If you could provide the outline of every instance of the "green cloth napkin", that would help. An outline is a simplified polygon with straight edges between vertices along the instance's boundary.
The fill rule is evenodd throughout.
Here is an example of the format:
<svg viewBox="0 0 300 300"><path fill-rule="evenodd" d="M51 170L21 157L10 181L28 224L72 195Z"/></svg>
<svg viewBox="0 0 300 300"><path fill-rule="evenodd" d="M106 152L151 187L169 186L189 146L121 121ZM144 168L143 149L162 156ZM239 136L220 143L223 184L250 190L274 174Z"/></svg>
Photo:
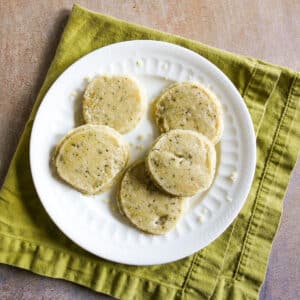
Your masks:
<svg viewBox="0 0 300 300"><path fill-rule="evenodd" d="M89 11L75 4L63 34L53 61L13 158L6 178L0 193L0 262L20 267L45 276L65 279L122 299L244 299L256 299L265 276L267 263L273 239L277 229L282 209L282 201L291 171L295 163L300 145L300 85L299 74L285 68L276 66L254 59L236 55L209 47L199 43L176 36L166 34ZM35 114L47 90L59 75L71 64L84 55L97 48L121 41L135 39L149 39L166 41L186 47L204 56L220 68L230 78L244 98L252 117L257 136L257 161L255 177L250 193L242 210L234 222L220 237L207 247L191 256L173 263L147 267L128 266L107 261L92 255L77 246L60 232L43 209L34 189L29 164L29 139Z"/></svg>

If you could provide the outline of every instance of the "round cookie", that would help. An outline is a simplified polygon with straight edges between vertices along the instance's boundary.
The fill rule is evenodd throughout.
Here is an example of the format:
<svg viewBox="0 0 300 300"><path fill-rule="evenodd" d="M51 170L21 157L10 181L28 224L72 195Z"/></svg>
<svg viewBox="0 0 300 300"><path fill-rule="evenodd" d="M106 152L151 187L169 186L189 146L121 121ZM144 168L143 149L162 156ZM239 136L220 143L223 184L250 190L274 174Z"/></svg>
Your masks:
<svg viewBox="0 0 300 300"><path fill-rule="evenodd" d="M129 156L129 149L127 144L119 133L110 127L101 125L95 125L88 124L79 127L73 130L64 137L57 145L53 159L56 170L59 177L79 191L85 194L96 194L107 190L115 181L127 164Z"/></svg>
<svg viewBox="0 0 300 300"><path fill-rule="evenodd" d="M216 154L214 146L208 138L198 132L190 130L174 129L162 135L155 141L146 158L146 167L153 182L163 190L172 195L181 196L191 196L195 194L199 191L204 191L209 188L214 178L216 163Z"/></svg>
<svg viewBox="0 0 300 300"><path fill-rule="evenodd" d="M176 83L167 88L156 100L154 103L154 117L157 125L162 133L174 129L187 129L194 130L203 134L209 138L214 144L218 143L221 137L223 130L223 116L220 102L211 92L197 83L189 82L184 82L180 83Z"/></svg>
<svg viewBox="0 0 300 300"><path fill-rule="evenodd" d="M172 229L180 218L184 209L184 199L180 197L174 197L158 189L151 181L146 171L144 162L140 161L130 166L123 176L120 187L118 202L121 213L125 215L132 224L139 229L146 232L157 235L166 233Z"/></svg>
<svg viewBox="0 0 300 300"><path fill-rule="evenodd" d="M83 112L83 117L86 123L99 124L110 126L121 133L125 133L133 129L141 119L144 111L144 104L142 94L135 80L125 76L99 76L92 80L88 85L84 93L82 106Z"/></svg>

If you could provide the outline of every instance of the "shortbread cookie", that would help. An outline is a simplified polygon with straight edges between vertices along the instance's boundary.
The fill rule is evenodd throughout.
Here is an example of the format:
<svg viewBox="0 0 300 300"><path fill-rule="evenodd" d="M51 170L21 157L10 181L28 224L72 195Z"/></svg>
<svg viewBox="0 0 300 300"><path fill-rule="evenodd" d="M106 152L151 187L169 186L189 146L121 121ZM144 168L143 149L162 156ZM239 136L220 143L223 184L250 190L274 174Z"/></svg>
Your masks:
<svg viewBox="0 0 300 300"><path fill-rule="evenodd" d="M128 168L124 175L120 186L118 203L121 211L135 227L143 231L153 234L164 234L172 229L180 218L184 209L184 199L180 197L174 197L158 189L151 181L145 169L145 163L142 161L134 164Z"/></svg>
<svg viewBox="0 0 300 300"><path fill-rule="evenodd" d="M129 156L129 149L127 144L119 133L110 127L101 125L92 125L91 124L81 126L73 130L64 137L57 145L54 157L54 163L59 177L79 191L85 194L96 194L105 191L113 184L115 179L122 171L126 166Z"/></svg>
<svg viewBox="0 0 300 300"><path fill-rule="evenodd" d="M154 117L157 125L161 132L166 132L172 129L187 129L194 130L201 133L210 139L214 144L218 143L221 137L223 129L223 116L220 102L213 94L199 84L191 82L184 82L174 84L169 87L158 97L154 103Z"/></svg>
<svg viewBox="0 0 300 300"><path fill-rule="evenodd" d="M190 130L174 129L162 135L155 141L146 158L146 166L152 180L163 190L170 194L180 196L191 196L199 191L203 191L209 188L214 178L216 163L216 154L214 146L208 138L198 132Z"/></svg>
<svg viewBox="0 0 300 300"><path fill-rule="evenodd" d="M82 106L83 112L83 117L86 123L99 124L110 126L121 133L125 133L133 129L141 119L144 111L144 105L141 91L136 81L131 78L124 76L100 76L97 77L89 83L84 94Z"/></svg>

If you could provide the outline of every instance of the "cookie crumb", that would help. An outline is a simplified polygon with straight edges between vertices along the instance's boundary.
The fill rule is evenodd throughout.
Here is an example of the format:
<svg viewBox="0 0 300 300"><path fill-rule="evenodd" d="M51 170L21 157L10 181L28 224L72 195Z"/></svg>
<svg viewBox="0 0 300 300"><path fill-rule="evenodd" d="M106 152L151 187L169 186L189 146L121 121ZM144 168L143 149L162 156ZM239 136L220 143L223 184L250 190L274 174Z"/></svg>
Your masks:
<svg viewBox="0 0 300 300"><path fill-rule="evenodd" d="M140 151L144 149L144 146L141 144L137 145L136 144L136 149Z"/></svg>
<svg viewBox="0 0 300 300"><path fill-rule="evenodd" d="M166 63L165 62L162 66L163 71L164 70L168 70L168 64Z"/></svg>
<svg viewBox="0 0 300 300"><path fill-rule="evenodd" d="M204 217L203 216L199 216L197 219L197 222L202 223L204 222Z"/></svg>
<svg viewBox="0 0 300 300"><path fill-rule="evenodd" d="M106 203L109 203L110 202L110 198L105 198L102 200Z"/></svg>
<svg viewBox="0 0 300 300"><path fill-rule="evenodd" d="M75 97L79 94L78 93L77 91L73 91L71 94L71 96Z"/></svg>
<svg viewBox="0 0 300 300"><path fill-rule="evenodd" d="M203 214L207 214L208 212L208 210L205 206L202 210Z"/></svg>
<svg viewBox="0 0 300 300"><path fill-rule="evenodd" d="M138 141L142 141L144 139L144 135L143 134L139 134L137 137Z"/></svg>
<svg viewBox="0 0 300 300"><path fill-rule="evenodd" d="M91 77L90 76L86 76L85 75L84 80L89 83L91 81Z"/></svg>
<svg viewBox="0 0 300 300"><path fill-rule="evenodd" d="M136 65L139 67L143 67L144 63L142 59L139 59L136 61Z"/></svg>
<svg viewBox="0 0 300 300"><path fill-rule="evenodd" d="M234 200L228 195L227 194L226 199L228 202L232 202Z"/></svg>
<svg viewBox="0 0 300 300"><path fill-rule="evenodd" d="M233 182L234 182L238 179L238 175L237 171L233 171L229 177L229 179Z"/></svg>

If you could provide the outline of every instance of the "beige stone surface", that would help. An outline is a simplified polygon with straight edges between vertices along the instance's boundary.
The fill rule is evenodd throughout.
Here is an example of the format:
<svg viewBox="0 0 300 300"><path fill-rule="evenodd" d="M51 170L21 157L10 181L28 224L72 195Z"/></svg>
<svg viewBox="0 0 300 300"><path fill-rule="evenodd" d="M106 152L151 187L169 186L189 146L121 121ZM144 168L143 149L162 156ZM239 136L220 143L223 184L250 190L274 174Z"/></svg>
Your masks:
<svg viewBox="0 0 300 300"><path fill-rule="evenodd" d="M85 0L77 2L90 9L165 31L197 40L207 44L234 52L257 57L278 64L287 66L300 71L300 0L233 0L229 1L187 0L124 1L120 0ZM52 59L61 33L72 5L73 1L59 0L40 1L36 0L0 0L0 7L0 138L0 183L2 183L12 156L39 89ZM300 161L295 168L284 202L284 209L281 224L273 246L266 281L261 293L261 299L300 299ZM0 269L0 299L109 299L104 296L67 282L45 278L14 268L2 265Z"/></svg>

